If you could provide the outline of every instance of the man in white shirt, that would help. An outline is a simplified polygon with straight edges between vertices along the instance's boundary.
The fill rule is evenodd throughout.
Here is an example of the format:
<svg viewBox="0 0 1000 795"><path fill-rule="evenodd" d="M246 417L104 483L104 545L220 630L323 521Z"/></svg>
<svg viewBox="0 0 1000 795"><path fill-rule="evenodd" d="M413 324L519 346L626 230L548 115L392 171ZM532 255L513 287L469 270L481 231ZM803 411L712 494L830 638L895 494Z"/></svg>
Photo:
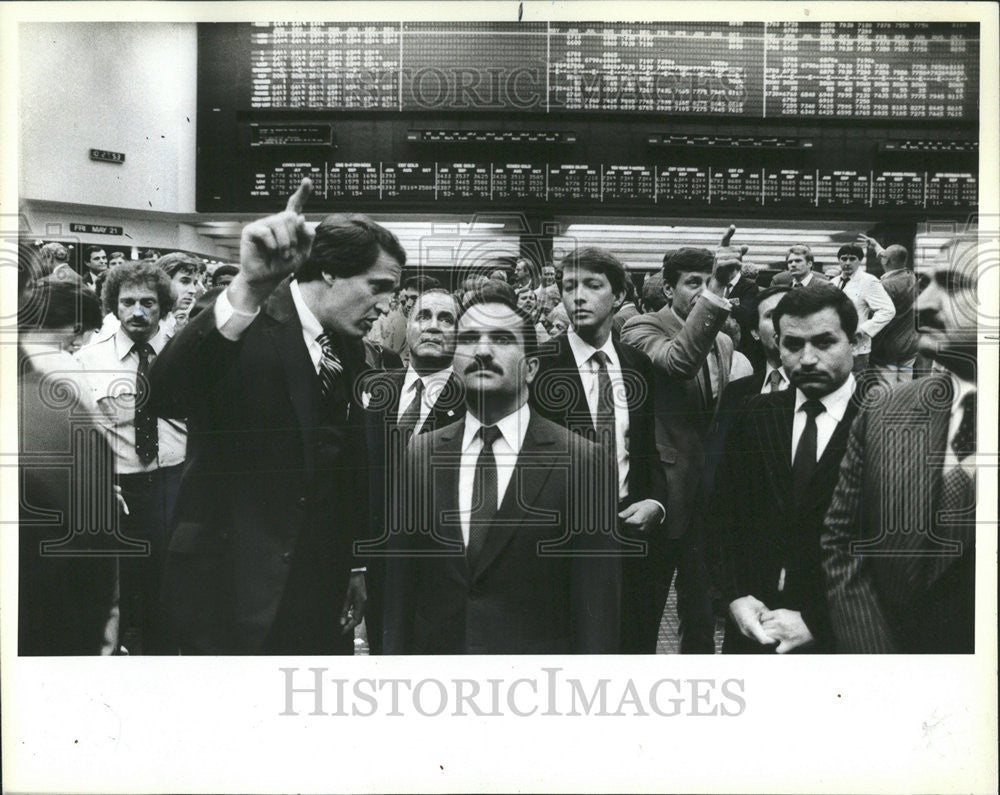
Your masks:
<svg viewBox="0 0 1000 795"><path fill-rule="evenodd" d="M611 464L596 445L538 415L528 406L528 387L538 371L533 323L513 305L479 296L459 320L455 363L466 387L466 419L412 440L401 476L400 502L406 507L396 533L397 553L387 561L385 654L494 654L615 653L619 650L620 564L616 517L617 491Z"/></svg>
<svg viewBox="0 0 1000 795"><path fill-rule="evenodd" d="M950 240L923 274L929 283L916 301L920 353L935 361L934 373L898 387L860 412L853 429L838 488L834 494L821 539L830 610L837 651L851 653L972 653L975 649L976 482L977 416L978 272L984 252L975 238Z"/></svg>
<svg viewBox="0 0 1000 795"><path fill-rule="evenodd" d="M724 652L745 653L808 651L816 652L832 650L820 561L819 532L836 483L848 436L858 406L851 400L855 390L852 349L858 318L852 303L832 285L821 283L785 292L773 312L782 362L795 388L752 397L728 434L725 457L717 472L715 493L706 513L707 526L715 539L716 582L730 610Z"/></svg>
<svg viewBox="0 0 1000 795"><path fill-rule="evenodd" d="M159 609L161 575L173 512L186 455L187 431L181 419L158 419L151 409L149 374L154 361L162 352L168 338L161 327L161 319L171 310L174 300L169 276L161 269L149 263L127 263L109 271L102 294L105 312L115 314L119 326L113 334L81 348L75 355L85 372L93 400L116 459L116 474L128 512L122 523L126 536L149 543L148 556L123 558L121 567L122 643L132 653L157 654L170 652L167 628Z"/></svg>
<svg viewBox="0 0 1000 795"><path fill-rule="evenodd" d="M855 244L848 244L841 247L838 252L838 257L842 270L841 277L834 283L847 294L854 304L859 316L858 340L855 352L855 373L863 372L867 368L872 346L872 338L888 325L896 315L895 305L878 278L864 271L859 267L865 258L865 251Z"/></svg>

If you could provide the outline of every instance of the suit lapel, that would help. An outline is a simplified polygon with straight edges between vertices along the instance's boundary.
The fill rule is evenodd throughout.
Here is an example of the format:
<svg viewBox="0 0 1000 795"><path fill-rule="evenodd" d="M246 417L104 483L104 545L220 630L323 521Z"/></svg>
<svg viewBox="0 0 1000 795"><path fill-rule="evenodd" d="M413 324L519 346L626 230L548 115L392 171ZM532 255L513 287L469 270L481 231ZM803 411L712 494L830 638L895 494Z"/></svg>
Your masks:
<svg viewBox="0 0 1000 795"><path fill-rule="evenodd" d="M557 448L556 439L544 431L536 414L532 412L527 432L500 507L489 530L473 571L473 578L478 578L523 527L531 521L530 513L553 470L553 451Z"/></svg>
<svg viewBox="0 0 1000 795"><path fill-rule="evenodd" d="M455 422L464 403L464 385L458 375L452 372L448 380L438 396L427 418L419 430L421 434L444 427Z"/></svg>
<svg viewBox="0 0 1000 795"><path fill-rule="evenodd" d="M766 411L761 412L758 420L764 442L762 453L764 460L764 471L772 473L773 483L772 495L782 511L787 511L795 496L791 492L792 474L791 445L795 391L791 389L775 395Z"/></svg>

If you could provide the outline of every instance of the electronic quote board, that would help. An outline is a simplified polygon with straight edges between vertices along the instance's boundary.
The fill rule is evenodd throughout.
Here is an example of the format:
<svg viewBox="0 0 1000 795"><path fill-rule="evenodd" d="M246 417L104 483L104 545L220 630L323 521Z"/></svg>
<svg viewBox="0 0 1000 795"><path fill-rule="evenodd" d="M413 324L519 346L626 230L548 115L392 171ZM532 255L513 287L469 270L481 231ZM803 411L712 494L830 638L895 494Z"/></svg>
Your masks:
<svg viewBox="0 0 1000 795"><path fill-rule="evenodd" d="M649 164L434 162L281 163L253 175L256 196L276 203L285 199L306 175L314 181L313 200L318 206L335 206L344 201L358 207L377 208L380 203L418 203L425 207L471 201L484 208L495 206L601 204L619 207L694 206L868 209L938 209L975 207L978 202L977 176L970 172L876 171L783 169Z"/></svg>
<svg viewBox="0 0 1000 795"><path fill-rule="evenodd" d="M201 23L199 56L209 68L200 71L200 81L235 88L235 107L241 111L299 110L356 111L488 111L629 113L774 118L978 119L979 23L927 22L776 22L530 23L468 22Z"/></svg>

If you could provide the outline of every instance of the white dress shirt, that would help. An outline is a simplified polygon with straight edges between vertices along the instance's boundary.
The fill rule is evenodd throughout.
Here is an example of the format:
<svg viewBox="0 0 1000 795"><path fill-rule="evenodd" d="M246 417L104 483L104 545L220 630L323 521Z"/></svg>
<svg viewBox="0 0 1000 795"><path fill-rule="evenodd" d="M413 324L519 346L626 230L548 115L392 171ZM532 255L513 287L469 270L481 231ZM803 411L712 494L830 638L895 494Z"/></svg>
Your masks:
<svg viewBox="0 0 1000 795"><path fill-rule="evenodd" d="M506 490L510 482L530 421L530 411L526 402L516 411L499 420L496 425L501 434L492 447L497 469L497 510L502 504ZM469 526L472 509L473 486L477 461L483 445L478 432L483 423L467 411L461 448L458 487L458 506L464 545L468 546L470 534Z"/></svg>
<svg viewBox="0 0 1000 795"><path fill-rule="evenodd" d="M837 390L819 399L826 410L816 417L817 440L816 450L818 463L836 428L843 418L856 386L853 373ZM807 419L806 412L799 410L808 399L800 389L796 389L795 408L792 431L791 458L793 462L798 444L806 425Z"/></svg>
<svg viewBox="0 0 1000 795"><path fill-rule="evenodd" d="M951 410L945 455L943 471L947 471L957 465L961 465L969 476L974 478L976 470L975 462L977 456L971 455L960 463L952 447L952 441L957 433L963 418L962 402L969 393L977 392L976 384L959 378L953 373L949 373L952 382L954 395Z"/></svg>
<svg viewBox="0 0 1000 795"><path fill-rule="evenodd" d="M853 302L857 310L859 318L858 331L866 333L869 337L856 346L855 353L859 355L871 353L871 339L895 317L896 311L891 298L878 278L858 268L842 288L844 292ZM842 276L836 283L840 287Z"/></svg>
<svg viewBox="0 0 1000 795"><path fill-rule="evenodd" d="M592 420L596 426L597 419L599 390L598 379L599 368L592 357L598 350L602 351L608 359L607 368L612 387L615 421L616 457L618 470L619 500L625 499L628 495L629 458L628 454L629 426L628 406L624 398L628 394L623 379L621 364L610 337L600 349L595 348L581 338L574 330L570 328L567 332L567 339L571 349L584 390Z"/></svg>
<svg viewBox="0 0 1000 795"><path fill-rule="evenodd" d="M75 358L85 370L93 402L98 408L101 424L116 457L116 470L118 474L134 474L180 464L186 459L186 426L182 421L158 418L158 456L147 465L141 462L136 451L134 420L135 415L136 379L139 363L139 354L132 350L134 343L120 328L113 336L87 345L78 351ZM159 355L168 338L161 328L157 332L149 341L155 355Z"/></svg>
<svg viewBox="0 0 1000 795"><path fill-rule="evenodd" d="M411 365L407 368L402 387L401 396L397 413L397 422L401 420L411 404L414 397L413 389L417 381L421 381L423 385L419 420L413 432L418 432L425 422L434 405L451 376L453 369L450 365L444 369L425 376L419 376Z"/></svg>
<svg viewBox="0 0 1000 795"><path fill-rule="evenodd" d="M767 363L765 372L764 381L761 389L760 394L767 394L773 391L783 391L791 385L783 366L776 368ZM777 390L771 390L770 377L772 372L778 372L782 379Z"/></svg>
<svg viewBox="0 0 1000 795"><path fill-rule="evenodd" d="M801 280L796 280L794 276L792 277L793 287L796 283L803 287L808 286L814 278L814 273L811 269Z"/></svg>

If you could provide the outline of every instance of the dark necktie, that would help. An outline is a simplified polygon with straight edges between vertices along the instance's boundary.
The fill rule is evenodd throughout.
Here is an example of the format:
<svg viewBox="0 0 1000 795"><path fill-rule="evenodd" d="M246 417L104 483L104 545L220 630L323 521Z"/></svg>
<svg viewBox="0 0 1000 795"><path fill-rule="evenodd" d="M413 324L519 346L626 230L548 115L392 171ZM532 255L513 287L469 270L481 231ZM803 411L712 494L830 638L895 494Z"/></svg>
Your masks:
<svg viewBox="0 0 1000 795"><path fill-rule="evenodd" d="M477 460L473 484L472 505L469 528L469 542L467 552L470 563L474 563L483 545L490 526L498 508L498 480L496 462L492 446L501 436L500 430L495 426L482 426L478 432L483 444Z"/></svg>
<svg viewBox="0 0 1000 795"><path fill-rule="evenodd" d="M806 424L797 446L793 463L793 479L796 498L800 498L805 492L815 470L817 462L817 432L816 417L825 411L825 407L819 400L809 399L804 402L799 410L806 413Z"/></svg>
<svg viewBox="0 0 1000 795"><path fill-rule="evenodd" d="M843 276L841 279L840 284L839 286L841 290L845 289L846 285L850 280L850 276Z"/></svg>
<svg viewBox="0 0 1000 795"><path fill-rule="evenodd" d="M769 391L772 393L780 391L783 379L781 372L778 370L772 370L768 377Z"/></svg>
<svg viewBox="0 0 1000 795"><path fill-rule="evenodd" d="M158 432L157 417L149 410L149 371L150 359L154 352L150 343L135 343L132 349L140 357L136 377L134 425L136 452L143 465L147 466L158 457Z"/></svg>
<svg viewBox="0 0 1000 795"><path fill-rule="evenodd" d="M400 418L398 425L402 430L404 434L404 443L407 443L412 435L416 432L420 422L420 418L423 388L423 384L422 380L418 378L411 386L410 391L414 394L413 398Z"/></svg>
<svg viewBox="0 0 1000 795"><path fill-rule="evenodd" d="M961 512L972 509L975 502L975 483L963 464L965 460L976 452L976 420L977 398L975 392L971 392L963 398L961 405L963 413L958 429L951 441L950 446L958 462L942 475L939 509L943 513ZM951 516L941 521L940 535L957 540L971 540L972 520L957 516Z"/></svg>
<svg viewBox="0 0 1000 795"><path fill-rule="evenodd" d="M318 335L317 340L321 347L322 351L318 375L320 380L322 393L325 399L329 399L333 393L338 380L343 373L343 366L335 351L332 339L327 333Z"/></svg>
<svg viewBox="0 0 1000 795"><path fill-rule="evenodd" d="M727 284L724 290L724 298L729 299L733 289L733 285Z"/></svg>
<svg viewBox="0 0 1000 795"><path fill-rule="evenodd" d="M707 358L701 367L701 375L703 382L704 398L706 411L712 411L714 404L714 396L711 377L710 367ZM709 353L709 357L714 356L714 351Z"/></svg>
<svg viewBox="0 0 1000 795"><path fill-rule="evenodd" d="M594 425L598 443L604 446L604 439L610 441L610 450L615 451L615 426L614 395L608 369L608 357L604 351L596 351L591 358L597 366L597 401L595 421Z"/></svg>

